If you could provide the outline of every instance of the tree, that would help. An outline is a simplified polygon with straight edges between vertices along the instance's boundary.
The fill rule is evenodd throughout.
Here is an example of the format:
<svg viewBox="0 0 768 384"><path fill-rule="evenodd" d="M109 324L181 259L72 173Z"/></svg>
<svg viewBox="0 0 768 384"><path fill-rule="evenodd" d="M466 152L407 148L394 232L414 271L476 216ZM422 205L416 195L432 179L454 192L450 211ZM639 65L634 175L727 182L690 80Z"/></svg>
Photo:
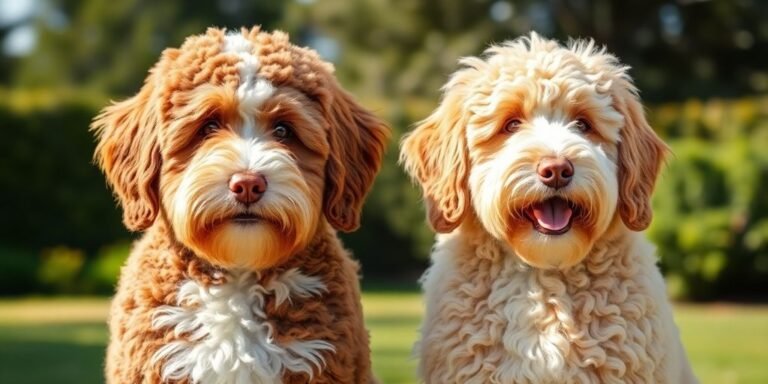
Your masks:
<svg viewBox="0 0 768 384"><path fill-rule="evenodd" d="M52 6L64 15L62 25L50 24L43 16L37 21L39 39L37 49L15 67L15 85L19 87L63 87L86 88L111 96L132 94L140 87L147 71L158 58L161 51L167 47L178 47L186 36L203 33L208 26L232 28L261 24L266 28L271 28L281 16L283 6L280 2L210 1L184 2L180 1L114 0L108 1L87 0L77 2L57 1Z"/></svg>

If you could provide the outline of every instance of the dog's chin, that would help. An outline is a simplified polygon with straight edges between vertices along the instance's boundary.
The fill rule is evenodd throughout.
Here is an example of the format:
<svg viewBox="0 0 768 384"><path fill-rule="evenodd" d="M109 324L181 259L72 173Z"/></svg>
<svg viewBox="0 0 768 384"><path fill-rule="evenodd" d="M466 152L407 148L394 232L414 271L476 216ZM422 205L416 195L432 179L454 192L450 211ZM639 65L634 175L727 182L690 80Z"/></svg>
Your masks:
<svg viewBox="0 0 768 384"><path fill-rule="evenodd" d="M262 270L279 265L289 259L292 254L306 246L306 236L299 235L296 229L288 228L275 219L251 213L237 213L205 226L205 229L198 231L193 237L184 243L199 256L217 266L229 269L236 268L255 270Z"/></svg>
<svg viewBox="0 0 768 384"><path fill-rule="evenodd" d="M529 205L519 210L522 214L517 217L511 218L506 233L506 241L512 249L523 261L532 266L545 269L562 269L570 267L582 261L593 244L591 225L586 221L583 208L576 204L563 198L553 197Z"/></svg>

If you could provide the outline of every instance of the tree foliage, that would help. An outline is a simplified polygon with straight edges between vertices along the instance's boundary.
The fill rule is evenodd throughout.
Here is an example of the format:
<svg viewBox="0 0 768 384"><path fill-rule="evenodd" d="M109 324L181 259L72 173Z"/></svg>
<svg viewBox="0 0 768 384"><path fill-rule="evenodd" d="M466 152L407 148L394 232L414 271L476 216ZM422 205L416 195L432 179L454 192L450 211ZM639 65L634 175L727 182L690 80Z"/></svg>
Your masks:
<svg viewBox="0 0 768 384"><path fill-rule="evenodd" d="M646 100L655 102L717 96L731 97L768 91L768 55L763 54L768 48L768 3L759 1L684 1L554 0L550 1L456 0L359 0L348 2L317 0L310 6L295 3L287 9L284 25L295 30L307 30L332 37L343 47L339 67L343 77L364 93L399 97L417 95L434 97L446 78L456 67L456 60L462 56L480 54L490 43L498 43L534 31L566 42L569 38L589 37L604 45L634 69L632 73Z"/></svg>
<svg viewBox="0 0 768 384"><path fill-rule="evenodd" d="M336 65L339 80L367 106L391 123L395 133L373 190L365 206L362 229L343 238L358 257L369 280L395 277L412 281L424 267L434 234L425 226L421 197L397 165L398 138L437 106L440 89L462 56L479 54L489 45L535 31L554 38L592 37L628 64L649 108L653 124L670 143L675 153L662 177L654 200L656 221L648 232L659 246L663 266L678 294L699 299L768 291L763 282L768 276L768 152L768 105L764 96L768 88L768 3L752 0L731 1L505 0L350 0L255 1L223 0L205 2L126 0L47 0L34 16L16 23L34 23L38 36L36 48L24 58L0 57L0 124L6 136L0 143L0 209L7 219L0 222L0 294L31 290L108 291L131 236L122 228L118 208L91 160L94 142L87 128L92 117L109 101L132 95L140 86L148 70L165 47L180 45L186 36L203 32L208 25L235 28L256 24L288 31L296 43L312 46ZM1 40L17 25L0 25Z"/></svg>
<svg viewBox="0 0 768 384"><path fill-rule="evenodd" d="M39 37L37 47L33 53L20 61L15 67L14 85L21 87L86 87L111 95L124 96L135 92L141 85L148 69L157 59L164 48L179 46L185 37L204 32L208 26L235 28L257 24L270 28L281 18L282 3L274 1L172 1L116 0L109 1L85 0L53 2L53 7L64 15L63 20L52 21L43 14L37 21Z"/></svg>
<svg viewBox="0 0 768 384"><path fill-rule="evenodd" d="M664 173L655 197L655 219L649 233L658 245L663 264L678 296L701 299L726 296L755 297L766 293L765 280L768 275L768 174L768 98L728 101L714 100L706 103L692 101L679 105L660 106L653 116L656 127L666 136L675 154Z"/></svg>

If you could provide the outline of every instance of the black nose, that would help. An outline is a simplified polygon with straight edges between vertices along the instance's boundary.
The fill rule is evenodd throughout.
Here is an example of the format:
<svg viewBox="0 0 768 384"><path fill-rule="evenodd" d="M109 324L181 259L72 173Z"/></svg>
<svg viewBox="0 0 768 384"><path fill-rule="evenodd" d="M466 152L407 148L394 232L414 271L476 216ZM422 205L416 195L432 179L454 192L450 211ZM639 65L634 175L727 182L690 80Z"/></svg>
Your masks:
<svg viewBox="0 0 768 384"><path fill-rule="evenodd" d="M256 202L260 199L267 188L267 182L264 176L258 173L236 173L229 179L229 188L237 201L246 204L251 204Z"/></svg>
<svg viewBox="0 0 768 384"><path fill-rule="evenodd" d="M537 173L541 182L551 188L557 189L562 188L568 185L573 177L574 171L572 163L567 159L563 157L543 157L537 167Z"/></svg>

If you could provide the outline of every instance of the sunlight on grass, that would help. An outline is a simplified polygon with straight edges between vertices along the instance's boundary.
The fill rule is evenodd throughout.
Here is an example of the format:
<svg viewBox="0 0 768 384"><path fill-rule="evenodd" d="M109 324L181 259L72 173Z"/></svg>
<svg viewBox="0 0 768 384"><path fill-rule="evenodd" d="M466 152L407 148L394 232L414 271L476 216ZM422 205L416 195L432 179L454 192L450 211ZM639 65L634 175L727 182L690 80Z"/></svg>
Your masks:
<svg viewBox="0 0 768 384"><path fill-rule="evenodd" d="M419 323L423 310L420 295L416 293L364 293L363 304L367 327L370 331L373 366L376 376L384 383L391 384L412 383L416 382L416 360L412 358L412 346L417 337Z"/></svg>
<svg viewBox="0 0 768 384"><path fill-rule="evenodd" d="M676 318L684 344L694 365L694 370L702 382L723 384L738 383L768 383L768 308L764 306L751 307L723 305L701 306L681 305L676 307Z"/></svg>
<svg viewBox="0 0 768 384"><path fill-rule="evenodd" d="M103 356L107 338L107 331L104 323L108 310L108 301L100 298L36 299L0 300L0 383L28 384L39 383L101 383ZM675 313L682 336L696 373L703 383L768 383L768 306L700 305L677 305ZM383 383L392 384L415 383L416 360L411 357L412 346L417 337L419 324L423 309L419 293L376 293L364 293L363 302L367 325L371 334L372 360L376 375Z"/></svg>
<svg viewBox="0 0 768 384"><path fill-rule="evenodd" d="M0 300L0 325L7 324L40 324L63 323L102 322L106 319L108 312L108 300L101 298L28 298L17 300Z"/></svg>

